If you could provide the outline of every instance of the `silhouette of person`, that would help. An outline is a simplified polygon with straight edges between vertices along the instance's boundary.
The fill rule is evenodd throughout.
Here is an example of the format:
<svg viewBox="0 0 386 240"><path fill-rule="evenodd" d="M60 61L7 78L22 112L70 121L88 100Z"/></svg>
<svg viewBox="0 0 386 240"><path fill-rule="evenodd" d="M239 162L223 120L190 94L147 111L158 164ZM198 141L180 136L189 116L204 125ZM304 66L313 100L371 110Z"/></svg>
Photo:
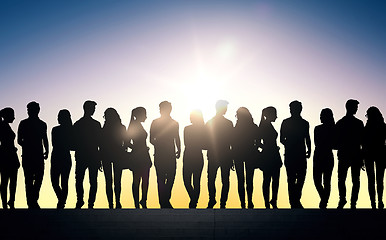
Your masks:
<svg viewBox="0 0 386 240"><path fill-rule="evenodd" d="M72 165L72 161L70 151L73 147L73 126L70 113L67 109L61 109L58 114L58 121L59 125L53 128L51 133L52 137L52 144L53 148L51 156L51 182L55 193L58 199L57 208L59 209L63 209L66 203L68 192L68 181L70 172Z"/></svg>
<svg viewBox="0 0 386 240"><path fill-rule="evenodd" d="M332 110L328 108L326 108L321 111L320 118L322 124L315 127L314 132L314 138L315 148L313 160L313 175L314 183L320 197L320 201L319 206L320 209L326 209L330 195L331 187L331 178L334 165L334 158L332 150L337 147L335 145L336 137L335 122Z"/></svg>
<svg viewBox="0 0 386 240"><path fill-rule="evenodd" d="M291 117L283 120L280 132L280 141L285 147L285 157L284 162L287 173L288 191L291 208L303 208L303 207L300 201L303 187L306 175L307 163L306 158L310 158L311 148L311 142L309 132L309 123L301 117L302 105L300 101L294 101L289 104Z"/></svg>
<svg viewBox="0 0 386 240"><path fill-rule="evenodd" d="M158 188L159 200L161 208L172 208L170 201L173 186L176 172L176 158L180 158L181 147L179 133L179 126L178 122L172 119L170 115L172 108L171 102L164 101L159 104L161 117L152 121L150 132L150 142L155 146L154 163L156 168ZM177 146L177 152L175 149Z"/></svg>
<svg viewBox="0 0 386 240"><path fill-rule="evenodd" d="M124 149L124 141L126 130L126 128L122 125L120 116L114 108L107 108L104 113L105 122L101 132L100 151L102 162L103 170L105 178L106 184L106 193L109 205L109 209L113 209L113 188L112 190L113 178L114 180L114 189L116 206L117 210L122 208L120 201L121 189L121 183L122 169L119 164L119 162L123 155ZM114 172L114 176L112 175Z"/></svg>
<svg viewBox="0 0 386 240"><path fill-rule="evenodd" d="M206 135L207 133L203 117L202 112L198 110L195 110L190 113L190 120L192 124L184 128L184 138L185 148L183 158L183 179L185 187L190 198L189 208L196 208L198 201L200 193L200 188L201 176L204 164L202 150L206 148L205 143Z"/></svg>
<svg viewBox="0 0 386 240"><path fill-rule="evenodd" d="M378 202L378 209L384 209L383 198L383 189L384 173L386 165L385 163L386 155L385 149L386 133L386 126L381 111L376 107L373 106L368 109L366 114L367 120L364 130L363 143L363 147L366 171L368 178L368 189L371 203L371 207L374 209L376 208L375 185L375 176L376 176ZM374 172L374 163L376 168L376 175Z"/></svg>
<svg viewBox="0 0 386 240"><path fill-rule="evenodd" d="M257 139L258 127L254 122L251 114L248 109L244 107L240 107L236 113L237 121L233 131L233 135L232 152L234 158L234 162L237 176L238 188L238 192L241 205L241 208L245 209L245 182L246 184L247 193L248 201L248 208L253 209L254 205L252 200L253 190L253 183L254 171L255 169L253 165L255 154L257 150Z"/></svg>
<svg viewBox="0 0 386 240"><path fill-rule="evenodd" d="M220 202L220 208L225 208L228 197L229 189L229 182L230 170L233 165L233 160L231 154L231 148L233 129L233 123L224 117L224 116L227 111L228 102L224 100L220 100L216 102L216 115L206 123L208 131L209 139L208 149L207 153L208 157L208 187L209 197L208 208L213 208L217 202L215 198L216 194L215 181L218 169L221 168L221 174L222 188Z"/></svg>
<svg viewBox="0 0 386 240"><path fill-rule="evenodd" d="M363 122L355 117L354 116L358 109L359 101L351 99L346 102L346 115L336 123L337 134L338 160L338 181L339 199L338 209L342 209L346 203L346 188L345 184L348 170L351 166L352 185L351 198L351 208L355 210L360 186L360 171L363 164L363 160L361 147L364 127Z"/></svg>
<svg viewBox="0 0 386 240"><path fill-rule="evenodd" d="M132 110L131 116L130 123L127 130L127 142L124 144L132 149L131 154L131 159L134 163L132 168L133 176L132 191L134 200L135 208L140 208L140 204L145 210L147 207L147 199L149 180L149 174L152 163L149 153L149 148L147 145L146 140L148 135L141 123L147 119L146 109L142 107L137 107ZM142 183L141 187L142 191L142 198L143 199L139 200L139 189L140 183Z"/></svg>
<svg viewBox="0 0 386 240"><path fill-rule="evenodd" d="M97 189L97 181L98 171L101 167L101 160L99 155L99 151L101 134L101 126L99 122L92 118L95 111L96 102L88 100L83 103L84 116L74 123L75 149L75 158L76 162L75 171L75 180L77 199L76 208L79 209L84 205L83 194L84 196L83 183L86 169L88 169L90 186L88 202L88 208L92 209L95 201Z"/></svg>
<svg viewBox="0 0 386 240"><path fill-rule="evenodd" d="M270 209L270 203L272 206L272 208L277 209L277 203L279 183L280 173L280 169L283 164L281 158L277 144L277 140L278 134L274 128L272 124L277 118L277 110L273 107L267 107L262 110L261 121L259 126L260 148L262 148L262 153L261 155L263 163L262 165L263 177L263 183L262 187L264 200L266 209ZM270 187L272 181L272 197L269 201L270 193Z"/></svg>
<svg viewBox="0 0 386 240"><path fill-rule="evenodd" d="M17 154L17 149L15 146L14 141L16 136L9 124L13 122L15 118L15 114L13 108L8 107L1 110L0 113L0 171L1 177L0 194L1 196L3 209L8 209L6 208L14 209L15 196L16 190L17 180L17 176L18 170L20 166L19 160ZM9 190L10 194L8 203L8 207L7 204L8 182L9 184Z"/></svg>
<svg viewBox="0 0 386 240"><path fill-rule="evenodd" d="M18 143L22 148L22 164L24 172L26 189L26 193L28 208L40 208L38 203L39 195L44 173L44 160L48 158L49 150L47 134L47 127L46 123L39 119L40 105L36 102L31 102L27 104L28 118L21 121L18 128ZM43 153L43 146L45 151Z"/></svg>

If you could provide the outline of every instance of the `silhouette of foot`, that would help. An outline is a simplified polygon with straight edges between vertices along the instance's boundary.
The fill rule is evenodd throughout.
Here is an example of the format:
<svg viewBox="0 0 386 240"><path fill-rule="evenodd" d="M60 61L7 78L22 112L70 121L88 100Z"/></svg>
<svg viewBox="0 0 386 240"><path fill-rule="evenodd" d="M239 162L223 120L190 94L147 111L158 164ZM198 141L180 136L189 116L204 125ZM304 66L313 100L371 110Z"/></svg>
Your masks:
<svg viewBox="0 0 386 240"><path fill-rule="evenodd" d="M88 205L88 209L93 209L94 203L89 203Z"/></svg>
<svg viewBox="0 0 386 240"><path fill-rule="evenodd" d="M109 209L113 209L113 203L110 202L109 205Z"/></svg>
<svg viewBox="0 0 386 240"><path fill-rule="evenodd" d="M382 201L381 200L378 204L378 209L384 209L384 205Z"/></svg>
<svg viewBox="0 0 386 240"><path fill-rule="evenodd" d="M208 207L206 208L211 209L216 205L217 201L213 199L211 199L210 201L209 199L208 206Z"/></svg>
<svg viewBox="0 0 386 240"><path fill-rule="evenodd" d="M220 203L220 209L225 209L226 207L226 203Z"/></svg>
<svg viewBox="0 0 386 240"><path fill-rule="evenodd" d="M375 201L372 201L371 204L372 209L376 209L376 205Z"/></svg>
<svg viewBox="0 0 386 240"><path fill-rule="evenodd" d="M345 205L347 202L345 199L344 200L340 200L338 205L337 209L343 209Z"/></svg>
<svg viewBox="0 0 386 240"><path fill-rule="evenodd" d="M143 209L147 209L147 205L146 200L144 200L142 199L139 203L142 207Z"/></svg>
<svg viewBox="0 0 386 240"><path fill-rule="evenodd" d="M246 207L244 202L241 203L241 208L244 209L246 208L244 207Z"/></svg>
<svg viewBox="0 0 386 240"><path fill-rule="evenodd" d="M9 209L15 209L13 200L12 203L10 200L8 203ZM5 207L6 208L7 208L6 204ZM3 206L4 206L4 205L3 204Z"/></svg>
<svg viewBox="0 0 386 240"><path fill-rule="evenodd" d="M326 209L327 205L327 203L323 200L321 200L319 204L319 208L322 209Z"/></svg>
<svg viewBox="0 0 386 240"><path fill-rule="evenodd" d="M84 201L78 201L76 204L76 209L81 209L84 204Z"/></svg>
<svg viewBox="0 0 386 240"><path fill-rule="evenodd" d="M351 204L350 208L355 210L356 208L356 204Z"/></svg>
<svg viewBox="0 0 386 240"><path fill-rule="evenodd" d="M65 205L63 202L59 201L57 204L57 209L64 209Z"/></svg>
<svg viewBox="0 0 386 240"><path fill-rule="evenodd" d="M120 202L116 202L116 209L121 209L122 207Z"/></svg>
<svg viewBox="0 0 386 240"><path fill-rule="evenodd" d="M249 202L248 205L248 209L253 209L254 208L254 204L251 202Z"/></svg>
<svg viewBox="0 0 386 240"><path fill-rule="evenodd" d="M270 203L273 209L277 209L277 204L276 200L272 200L268 203Z"/></svg>
<svg viewBox="0 0 386 240"><path fill-rule="evenodd" d="M139 209L140 208L139 203L140 202L135 202L135 204L134 204L136 209Z"/></svg>
<svg viewBox="0 0 386 240"><path fill-rule="evenodd" d="M189 206L190 209L192 209L196 208L197 204L195 201L190 201Z"/></svg>

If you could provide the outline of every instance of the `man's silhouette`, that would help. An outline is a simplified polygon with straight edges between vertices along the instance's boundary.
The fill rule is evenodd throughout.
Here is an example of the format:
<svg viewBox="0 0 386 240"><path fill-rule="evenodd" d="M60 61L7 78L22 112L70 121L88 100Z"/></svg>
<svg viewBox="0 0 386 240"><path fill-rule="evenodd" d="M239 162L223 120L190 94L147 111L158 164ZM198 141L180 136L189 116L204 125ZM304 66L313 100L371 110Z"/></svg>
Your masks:
<svg viewBox="0 0 386 240"><path fill-rule="evenodd" d="M360 186L360 170L363 165L363 161L361 149L362 137L364 129L363 122L355 117L358 107L359 101L351 99L346 102L346 115L336 123L338 147L338 179L339 199L338 209L342 209L346 203L346 188L345 183L349 166L351 169L352 181L351 204L351 208L355 210Z"/></svg>
<svg viewBox="0 0 386 240"><path fill-rule="evenodd" d="M210 120L206 124L208 130L209 142L207 154L208 154L208 185L209 197L208 208L213 208L217 201L216 202L215 195L216 197L215 180L219 166L221 169L222 188L220 202L220 208L225 208L228 197L229 189L229 180L230 170L233 164L233 160L231 156L231 147L233 127L233 123L224 117L227 110L228 101L220 100L216 104L216 115Z"/></svg>
<svg viewBox="0 0 386 240"><path fill-rule="evenodd" d="M18 128L18 143L22 148L22 164L24 172L26 189L26 193L28 208L40 208L38 203L39 195L44 173L44 159L47 159L49 153L49 149L47 135L47 127L46 123L39 119L40 105L36 102L29 102L27 108L28 118L21 121Z"/></svg>
<svg viewBox="0 0 386 240"><path fill-rule="evenodd" d="M84 205L83 196L84 192L83 187L83 182L86 169L89 169L89 178L90 186L88 204L88 208L93 208L96 196L97 188L97 180L98 170L101 166L101 160L98 153L100 144L101 128L100 123L92 118L95 111L96 102L88 100L83 104L84 116L77 121L74 125L75 154L76 164L75 175L77 199L76 208L80 208Z"/></svg>
<svg viewBox="0 0 386 240"><path fill-rule="evenodd" d="M174 182L176 171L176 158L180 158L181 147L179 133L179 126L178 122L172 119L170 115L172 108L171 102L164 101L159 104L161 117L152 121L150 132L150 142L155 146L154 163L156 168L159 200L161 208L172 208L170 201L172 189ZM177 152L175 148L175 147L177 147Z"/></svg>
<svg viewBox="0 0 386 240"><path fill-rule="evenodd" d="M307 164L306 158L310 158L311 148L311 142L309 132L309 123L301 117L302 105L300 101L294 101L289 104L291 117L283 120L280 132L280 141L285 147L285 159L284 161L287 173L288 191L291 208L303 208L303 207L300 201L306 174Z"/></svg>

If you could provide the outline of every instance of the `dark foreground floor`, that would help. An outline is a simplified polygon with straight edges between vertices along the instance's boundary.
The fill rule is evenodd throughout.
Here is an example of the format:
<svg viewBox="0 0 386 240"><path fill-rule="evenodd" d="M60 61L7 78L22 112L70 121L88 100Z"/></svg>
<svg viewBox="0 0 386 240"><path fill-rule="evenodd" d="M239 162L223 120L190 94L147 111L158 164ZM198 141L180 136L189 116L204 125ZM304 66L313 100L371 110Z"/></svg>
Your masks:
<svg viewBox="0 0 386 240"><path fill-rule="evenodd" d="M131 209L119 210L22 210L8 211L0 210L0 240L13 239L48 239L52 240L61 239L193 239L326 239L372 239L376 238L385 239L386 235L386 211L372 210L267 210L157 210L135 210Z"/></svg>

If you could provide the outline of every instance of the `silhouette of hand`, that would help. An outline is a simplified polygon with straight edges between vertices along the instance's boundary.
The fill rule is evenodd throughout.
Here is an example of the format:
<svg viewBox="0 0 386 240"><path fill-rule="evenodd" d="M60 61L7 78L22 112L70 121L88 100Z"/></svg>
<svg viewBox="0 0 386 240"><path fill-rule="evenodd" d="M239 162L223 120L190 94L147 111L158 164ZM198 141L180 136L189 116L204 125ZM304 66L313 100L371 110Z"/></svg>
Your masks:
<svg viewBox="0 0 386 240"><path fill-rule="evenodd" d="M311 151L307 151L306 154L306 158L310 158L311 153L309 152Z"/></svg>
<svg viewBox="0 0 386 240"><path fill-rule="evenodd" d="M48 159L48 152L44 152L43 157L45 158L43 159Z"/></svg>
<svg viewBox="0 0 386 240"><path fill-rule="evenodd" d="M176 153L176 157L177 159L180 158L180 151L177 151Z"/></svg>

